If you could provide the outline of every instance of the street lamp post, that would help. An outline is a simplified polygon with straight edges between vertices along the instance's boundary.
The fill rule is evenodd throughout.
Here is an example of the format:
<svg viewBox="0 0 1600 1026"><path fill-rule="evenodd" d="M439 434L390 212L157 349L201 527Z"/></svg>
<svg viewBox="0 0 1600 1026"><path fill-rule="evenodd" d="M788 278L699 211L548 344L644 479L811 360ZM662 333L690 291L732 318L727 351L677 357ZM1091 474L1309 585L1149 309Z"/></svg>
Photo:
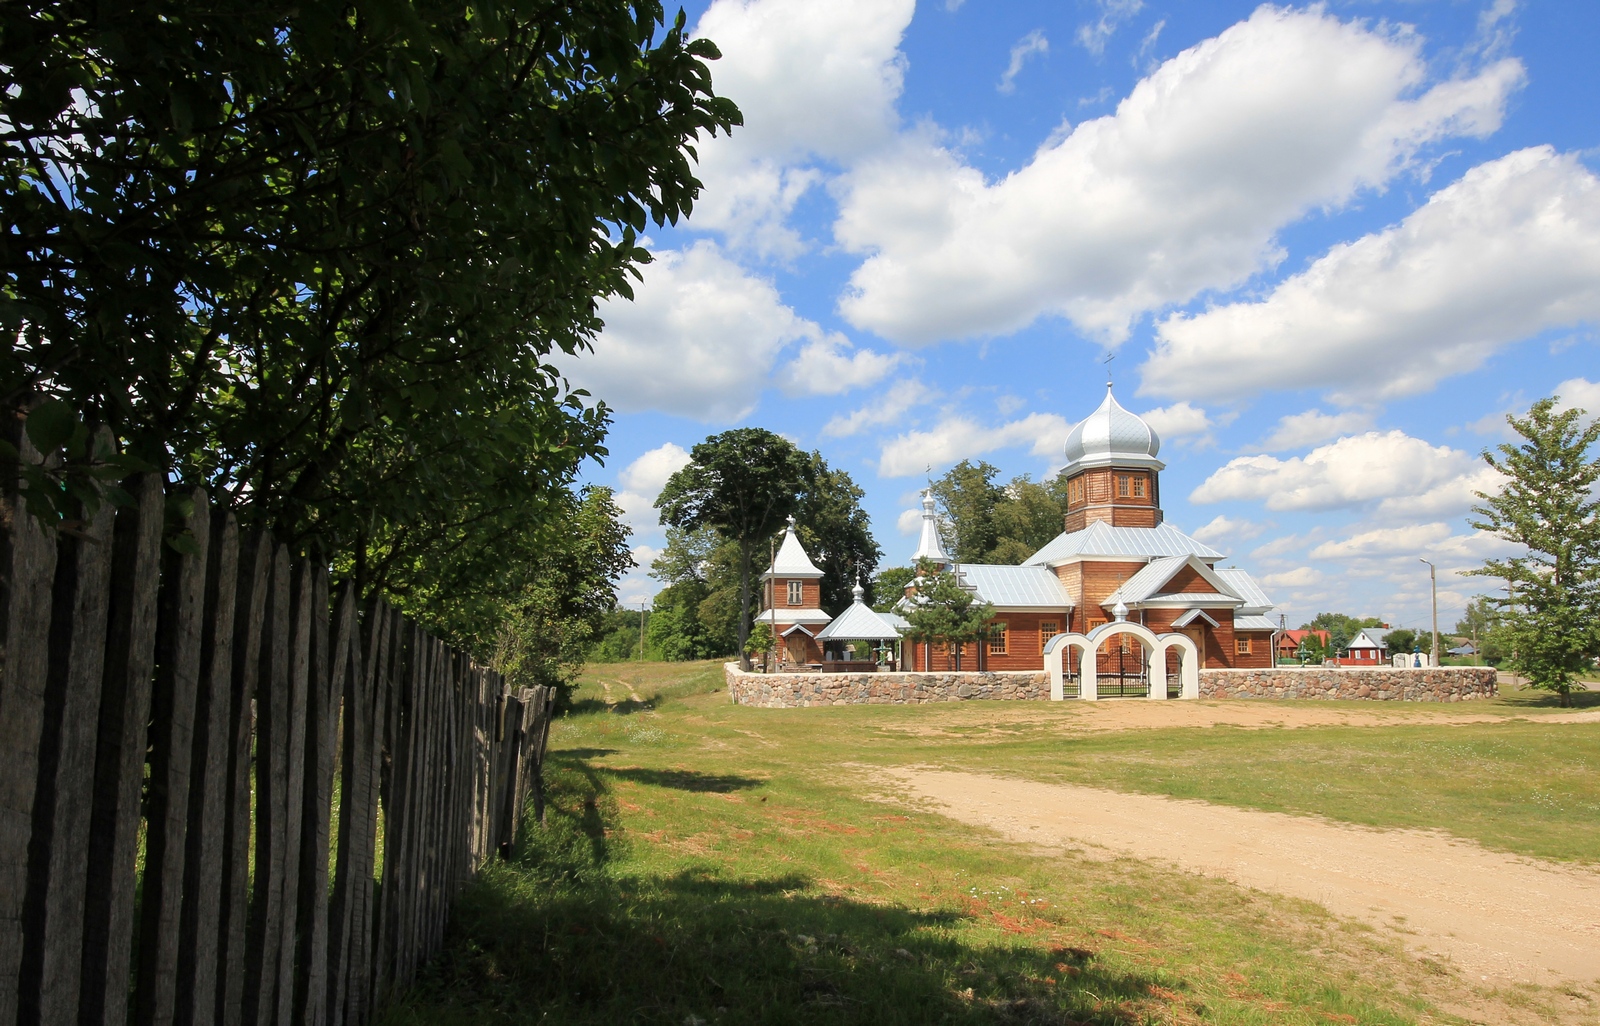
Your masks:
<svg viewBox="0 0 1600 1026"><path fill-rule="evenodd" d="M1440 656L1439 643L1436 568L1432 562L1424 558L1419 557L1419 561L1426 563L1430 568L1430 578L1432 601L1432 634L1431 661L1434 668L1442 665Z"/></svg>

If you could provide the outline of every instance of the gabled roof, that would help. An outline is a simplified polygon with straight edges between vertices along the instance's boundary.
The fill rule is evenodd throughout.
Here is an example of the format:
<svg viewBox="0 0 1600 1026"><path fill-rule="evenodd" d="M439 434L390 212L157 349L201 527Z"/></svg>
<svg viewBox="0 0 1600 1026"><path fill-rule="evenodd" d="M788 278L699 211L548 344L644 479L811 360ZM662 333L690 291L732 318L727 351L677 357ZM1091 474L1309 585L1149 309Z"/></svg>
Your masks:
<svg viewBox="0 0 1600 1026"><path fill-rule="evenodd" d="M1376 632L1383 630L1378 628L1362 628L1346 647L1351 648L1373 648L1384 649L1388 647L1381 634Z"/></svg>
<svg viewBox="0 0 1600 1026"><path fill-rule="evenodd" d="M1149 559L1157 557L1194 555L1204 560L1222 559L1224 555L1164 522L1152 528L1116 527L1097 520L1081 531L1062 533L1026 560L1023 565L1056 565L1083 556L1118 556L1133 559Z"/></svg>
<svg viewBox="0 0 1600 1026"><path fill-rule="evenodd" d="M816 636L820 640L836 639L853 640L881 640L899 637L899 624L893 621L904 623L903 618L879 613L863 603L861 586L857 585L855 589L855 601Z"/></svg>
<svg viewBox="0 0 1600 1026"><path fill-rule="evenodd" d="M1110 608L1120 601L1132 607L1153 603L1168 604L1180 602L1187 605L1238 606L1244 601L1215 572L1196 555L1162 557L1152 560L1103 601L1102 606ZM1215 590L1194 592L1170 592L1163 590L1179 572L1191 568Z"/></svg>
<svg viewBox="0 0 1600 1026"><path fill-rule="evenodd" d="M1201 609L1193 608L1174 619L1172 626L1178 628L1186 626L1198 619L1202 619L1209 623L1214 628L1219 626L1217 621Z"/></svg>
<svg viewBox="0 0 1600 1026"><path fill-rule="evenodd" d="M814 626L831 622L832 616L819 608L797 608L779 607L760 612L756 617L756 621L764 621L774 625L783 624L810 624Z"/></svg>
<svg viewBox="0 0 1600 1026"><path fill-rule="evenodd" d="M825 574L814 565L795 533L794 518L790 516L784 539L776 554L771 569L762 575L763 580L771 578L821 578Z"/></svg>
<svg viewBox="0 0 1600 1026"><path fill-rule="evenodd" d="M1213 572L1228 585L1229 589L1240 596L1245 601L1241 611L1249 615L1264 615L1274 607L1274 602L1267 596L1258 583L1246 570L1239 568L1218 568ZM1278 629L1275 624L1272 629Z"/></svg>
<svg viewBox="0 0 1600 1026"><path fill-rule="evenodd" d="M1263 615L1236 615L1234 621L1234 631L1277 631L1278 625L1271 618Z"/></svg>
<svg viewBox="0 0 1600 1026"><path fill-rule="evenodd" d="M1072 608L1073 601L1053 571L1043 566L1021 566L961 563L955 567L964 585L975 590L977 598L1001 609L1042 608L1054 610Z"/></svg>

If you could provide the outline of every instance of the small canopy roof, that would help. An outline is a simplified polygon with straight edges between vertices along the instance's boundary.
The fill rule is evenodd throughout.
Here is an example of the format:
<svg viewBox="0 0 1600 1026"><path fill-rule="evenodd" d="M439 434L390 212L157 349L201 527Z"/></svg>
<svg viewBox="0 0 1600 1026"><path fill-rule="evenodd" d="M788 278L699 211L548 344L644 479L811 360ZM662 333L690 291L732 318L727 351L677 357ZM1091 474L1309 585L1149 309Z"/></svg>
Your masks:
<svg viewBox="0 0 1600 1026"><path fill-rule="evenodd" d="M797 536L795 530L795 518L790 515L784 539L776 553L772 567L769 571L763 573L762 579L777 578L806 579L823 577L824 573L814 565Z"/></svg>
<svg viewBox="0 0 1600 1026"><path fill-rule="evenodd" d="M898 615L880 613L865 605L863 600L864 590L858 583L853 589L854 600L851 606L837 617L817 635L818 640L881 640L898 638L906 621Z"/></svg>

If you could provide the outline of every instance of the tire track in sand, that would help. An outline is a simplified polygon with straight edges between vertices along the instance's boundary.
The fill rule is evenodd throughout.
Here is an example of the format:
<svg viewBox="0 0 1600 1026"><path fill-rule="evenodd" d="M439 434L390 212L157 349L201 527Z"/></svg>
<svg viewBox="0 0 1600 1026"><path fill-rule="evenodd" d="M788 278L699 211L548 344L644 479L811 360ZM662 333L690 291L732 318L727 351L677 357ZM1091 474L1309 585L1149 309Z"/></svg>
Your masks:
<svg viewBox="0 0 1600 1026"><path fill-rule="evenodd" d="M1014 841L1053 846L1082 845L1088 857L1137 856L1262 890L1314 901L1336 914L1391 928L1401 916L1405 943L1422 954L1446 953L1463 969L1486 977L1550 984L1600 979L1600 872L1496 852L1437 832L1371 829L1307 817L1072 785L1050 784L978 774L909 768L887 770L909 797L934 803L945 816L987 827Z"/></svg>

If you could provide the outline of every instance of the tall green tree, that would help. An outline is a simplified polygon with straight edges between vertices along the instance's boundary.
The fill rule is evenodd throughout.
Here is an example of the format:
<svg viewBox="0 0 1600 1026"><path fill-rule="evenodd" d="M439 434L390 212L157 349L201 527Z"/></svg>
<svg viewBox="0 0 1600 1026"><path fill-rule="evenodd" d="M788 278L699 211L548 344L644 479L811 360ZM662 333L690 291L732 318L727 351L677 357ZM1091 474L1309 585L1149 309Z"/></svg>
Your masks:
<svg viewBox="0 0 1600 1026"><path fill-rule="evenodd" d="M909 624L908 636L925 643L945 644L952 653L956 669L960 669L960 649L966 643L977 642L981 645L991 636L989 623L994 613L992 605L977 599L973 591L961 585L957 574L923 560L916 569L915 592L906 602L904 615Z"/></svg>
<svg viewBox="0 0 1600 1026"><path fill-rule="evenodd" d="M951 556L959 562L986 563L999 537L995 521L995 507L1003 497L1003 491L995 482L999 469L983 460L975 463L963 459L930 485L941 512L951 526Z"/></svg>
<svg viewBox="0 0 1600 1026"><path fill-rule="evenodd" d="M952 555L958 562L1018 564L1062 532L1066 506L1064 486L1058 476L1047 483L1035 482L1027 475L1020 475L1003 485L995 482L1000 470L989 463L961 461L931 486L942 513L953 529Z"/></svg>
<svg viewBox="0 0 1600 1026"><path fill-rule="evenodd" d="M692 449L690 462L670 477L654 504L660 509L663 523L686 530L713 529L738 547L739 613L737 647L742 667L749 669L749 656L743 651L750 627L752 562L757 544L762 546L796 508L802 491L808 486L812 465L807 456L782 437L761 428L740 428L712 436Z"/></svg>
<svg viewBox="0 0 1600 1026"><path fill-rule="evenodd" d="M852 589L859 579L868 590L867 601L872 601L873 578L882 554L870 531L870 519L860 504L864 492L846 471L829 467L820 452L809 453L810 472L796 509L797 533L814 562L824 573L821 583L821 601L823 610L835 615L844 611L853 601Z"/></svg>
<svg viewBox="0 0 1600 1026"><path fill-rule="evenodd" d="M110 425L129 452L236 507L245 521L334 554L366 590L444 594L429 568L446 563L457 587L474 567L492 575L496 553L536 536L584 459L604 455L605 409L568 390L548 357L583 352L600 327L596 299L626 295L648 257L638 233L687 214L700 186L692 171L696 140L739 123L737 109L711 92L712 43L689 40L682 13L669 23L655 0L538 0L486 5L469 0L216 0L207 3L20 0L0 6L0 94L6 96L0 142L0 403L9 411L71 410ZM44 484L35 498L48 505L58 493Z"/></svg>
<svg viewBox="0 0 1600 1026"><path fill-rule="evenodd" d="M1474 506L1472 525L1523 548L1526 554L1488 561L1470 574L1505 579L1511 589L1507 599L1499 601L1502 622L1490 635L1509 652L1509 666L1527 676L1532 687L1556 692L1563 707L1571 706L1571 691L1580 674L1600 653L1600 493L1600 460L1589 454L1600 433L1600 420L1588 420L1581 409L1557 410L1558 396L1536 401L1526 416L1506 418L1523 441L1504 443L1483 453L1484 461L1507 478L1499 493L1477 493L1482 504Z"/></svg>
<svg viewBox="0 0 1600 1026"><path fill-rule="evenodd" d="M616 582L634 564L627 542L630 530L623 524L610 488L592 487L571 498L571 507L558 519L562 527L526 567L521 590L496 636L494 663L514 686L547 685L567 693L616 605ZM443 627L457 637L468 637L477 620L454 625L446 619Z"/></svg>
<svg viewBox="0 0 1600 1026"><path fill-rule="evenodd" d="M873 608L880 612L889 612L894 610L905 596L905 588L913 582L918 575L914 567L888 567L880 571L873 582Z"/></svg>

